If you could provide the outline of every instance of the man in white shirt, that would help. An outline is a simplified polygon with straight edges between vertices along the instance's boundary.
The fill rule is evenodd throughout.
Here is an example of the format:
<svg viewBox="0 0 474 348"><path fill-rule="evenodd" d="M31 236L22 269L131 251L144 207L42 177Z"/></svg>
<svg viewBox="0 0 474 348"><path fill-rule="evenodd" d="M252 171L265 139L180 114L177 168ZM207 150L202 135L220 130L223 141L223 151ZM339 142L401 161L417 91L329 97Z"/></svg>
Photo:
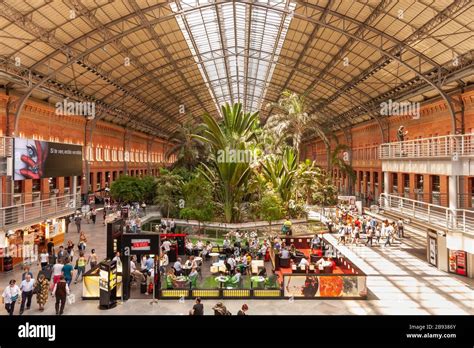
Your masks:
<svg viewBox="0 0 474 348"><path fill-rule="evenodd" d="M197 244L196 242L196 247L199 251L203 250L204 244L201 240L198 240Z"/></svg>
<svg viewBox="0 0 474 348"><path fill-rule="evenodd" d="M169 253L170 249L171 243L169 240L165 240L164 242L163 240L162 246L163 250L165 253Z"/></svg>
<svg viewBox="0 0 474 348"><path fill-rule="evenodd" d="M232 255L231 254L227 260L227 263L229 266L230 273L232 274L234 273L235 265L236 267L236 262Z"/></svg>
<svg viewBox="0 0 474 348"><path fill-rule="evenodd" d="M182 270L183 268L181 262L181 258L178 258L176 262L174 263L173 268L175 269L175 273L178 277L179 276L182 274Z"/></svg>
<svg viewBox="0 0 474 348"><path fill-rule="evenodd" d="M34 284L34 280L31 276L30 274L27 274L24 280L21 282L20 289L22 292L22 299L20 309L20 313L18 314L22 315L24 311L25 307L25 303L26 305L26 309L29 310L31 305L31 301L33 293Z"/></svg>
<svg viewBox="0 0 474 348"><path fill-rule="evenodd" d="M392 232L393 228L389 223L388 220L385 220L381 231L382 237L385 237L386 239L384 246L387 246L387 243L390 247L391 245L390 240L392 236Z"/></svg>

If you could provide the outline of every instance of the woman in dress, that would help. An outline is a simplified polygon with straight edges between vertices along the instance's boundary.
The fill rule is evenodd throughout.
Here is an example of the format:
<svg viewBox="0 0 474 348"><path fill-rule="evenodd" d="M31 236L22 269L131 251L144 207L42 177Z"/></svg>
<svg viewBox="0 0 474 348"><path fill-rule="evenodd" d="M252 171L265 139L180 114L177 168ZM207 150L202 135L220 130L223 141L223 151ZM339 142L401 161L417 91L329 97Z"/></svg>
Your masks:
<svg viewBox="0 0 474 348"><path fill-rule="evenodd" d="M45 276L44 274L40 274L36 282L35 287L36 296L38 305L39 305L39 309L41 312L44 311L44 307L48 299L48 296L49 282Z"/></svg>

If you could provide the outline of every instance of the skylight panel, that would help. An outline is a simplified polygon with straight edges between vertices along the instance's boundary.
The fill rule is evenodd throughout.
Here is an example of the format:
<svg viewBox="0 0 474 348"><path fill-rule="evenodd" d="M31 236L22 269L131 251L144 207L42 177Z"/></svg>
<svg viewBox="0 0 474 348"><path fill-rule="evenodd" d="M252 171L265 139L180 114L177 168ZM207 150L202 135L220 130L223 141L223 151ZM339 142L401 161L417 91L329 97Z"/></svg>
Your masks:
<svg viewBox="0 0 474 348"><path fill-rule="evenodd" d="M170 3L171 8L176 14L177 21L196 62L218 110L223 103L241 102L247 111L258 111L263 100L285 38L296 4L286 0L258 0L250 3L228 2L215 4L213 0L183 0ZM209 56L214 59L209 60Z"/></svg>

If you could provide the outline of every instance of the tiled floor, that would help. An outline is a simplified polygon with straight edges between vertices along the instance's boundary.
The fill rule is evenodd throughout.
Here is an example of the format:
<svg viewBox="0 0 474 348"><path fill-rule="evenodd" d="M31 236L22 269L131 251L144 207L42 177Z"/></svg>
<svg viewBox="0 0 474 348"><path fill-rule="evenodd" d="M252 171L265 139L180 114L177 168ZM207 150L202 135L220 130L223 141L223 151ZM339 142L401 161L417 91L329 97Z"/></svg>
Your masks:
<svg viewBox="0 0 474 348"><path fill-rule="evenodd" d="M343 252L353 260L368 276L369 300L253 300L245 301L249 307L249 314L278 315L286 314L309 315L344 315L391 314L395 315L408 314L455 314L470 315L474 314L474 293L472 280L441 272L426 263L420 256L424 241L419 235L410 233L410 237L401 244L386 248L380 247L351 246L343 247ZM98 314L132 314L186 315L193 304L192 299L181 302L177 300L161 300L151 305L151 299L141 300L130 300L110 310L104 311L98 309L98 301L84 301L80 299L82 289L80 284L72 285L72 290L77 299L76 303L66 306L65 314ZM97 225L83 225L84 229L89 239L87 250L95 248L100 258L105 256L105 229L100 218ZM0 275L0 289L4 287L11 278L20 279L21 270L17 268L13 273ZM225 300L224 303L234 315L245 300ZM205 314L212 314L211 308L218 300L204 300ZM54 301L50 299L43 314L54 315ZM32 315L40 314L35 301L31 310L24 313ZM67 238L77 242L78 237L77 233L69 233ZM33 266L33 274L37 273L39 267ZM7 313L2 310L1 316Z"/></svg>

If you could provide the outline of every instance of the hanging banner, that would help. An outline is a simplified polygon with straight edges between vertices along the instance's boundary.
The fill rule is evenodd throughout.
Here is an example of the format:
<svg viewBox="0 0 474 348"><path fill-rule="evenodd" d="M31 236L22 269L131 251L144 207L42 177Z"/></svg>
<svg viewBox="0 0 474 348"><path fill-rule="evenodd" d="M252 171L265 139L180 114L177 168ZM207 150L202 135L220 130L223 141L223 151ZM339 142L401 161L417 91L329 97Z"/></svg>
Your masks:
<svg viewBox="0 0 474 348"><path fill-rule="evenodd" d="M67 176L77 176L82 175L82 146L76 145L35 140L19 138L14 138L14 180L36 179Z"/></svg>

